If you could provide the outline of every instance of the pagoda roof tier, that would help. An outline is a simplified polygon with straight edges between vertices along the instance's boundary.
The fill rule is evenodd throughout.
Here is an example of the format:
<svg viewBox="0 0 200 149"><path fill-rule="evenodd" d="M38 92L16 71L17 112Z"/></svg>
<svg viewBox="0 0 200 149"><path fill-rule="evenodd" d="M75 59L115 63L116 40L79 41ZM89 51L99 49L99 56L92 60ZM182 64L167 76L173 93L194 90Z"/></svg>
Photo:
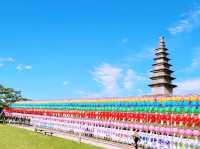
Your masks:
<svg viewBox="0 0 200 149"><path fill-rule="evenodd" d="M155 73L160 72L167 72L165 73L170 74L174 72L174 71L171 70L167 68L161 68L159 69L154 69L149 72L153 72Z"/></svg>
<svg viewBox="0 0 200 149"><path fill-rule="evenodd" d="M162 57L158 57L154 58L154 60L163 59L167 60L167 61L171 60L167 57L163 56Z"/></svg>
<svg viewBox="0 0 200 149"><path fill-rule="evenodd" d="M170 64L165 62L162 62L158 63L152 64L152 66L161 66L162 65L169 66L169 67L173 65Z"/></svg>
<svg viewBox="0 0 200 149"><path fill-rule="evenodd" d="M160 47L155 49L156 50L162 50L160 49L167 51L169 50L166 48Z"/></svg>
<svg viewBox="0 0 200 149"><path fill-rule="evenodd" d="M162 74L164 75L155 76L151 76L150 78L151 80L155 80L161 78L165 78L172 81L173 80L177 78L171 77L170 75L166 75Z"/></svg>
<svg viewBox="0 0 200 149"><path fill-rule="evenodd" d="M167 83L154 83L156 84L151 84L147 86L154 87L156 87L163 86L163 85L167 87L174 88L178 86L173 84Z"/></svg>
<svg viewBox="0 0 200 149"><path fill-rule="evenodd" d="M167 56L168 54L169 56L169 53L161 51L157 52L154 54L157 56L163 54Z"/></svg>

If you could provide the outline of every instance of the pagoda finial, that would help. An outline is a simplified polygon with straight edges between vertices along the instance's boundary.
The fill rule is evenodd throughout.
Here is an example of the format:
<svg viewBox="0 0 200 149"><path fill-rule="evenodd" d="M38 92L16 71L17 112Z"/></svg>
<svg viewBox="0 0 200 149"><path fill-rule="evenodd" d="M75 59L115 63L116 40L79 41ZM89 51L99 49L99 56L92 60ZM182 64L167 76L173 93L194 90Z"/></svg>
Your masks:
<svg viewBox="0 0 200 149"><path fill-rule="evenodd" d="M165 45L164 36L161 36L160 39L159 48L165 48Z"/></svg>

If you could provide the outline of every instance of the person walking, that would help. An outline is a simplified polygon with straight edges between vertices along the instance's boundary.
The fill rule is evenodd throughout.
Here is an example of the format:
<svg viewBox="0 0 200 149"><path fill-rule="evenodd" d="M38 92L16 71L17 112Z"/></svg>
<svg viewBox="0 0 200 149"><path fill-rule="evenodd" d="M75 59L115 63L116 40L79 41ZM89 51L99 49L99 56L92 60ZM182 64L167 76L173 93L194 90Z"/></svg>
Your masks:
<svg viewBox="0 0 200 149"><path fill-rule="evenodd" d="M139 136L136 132L133 136L134 144L135 149L138 149L138 143L140 140Z"/></svg>

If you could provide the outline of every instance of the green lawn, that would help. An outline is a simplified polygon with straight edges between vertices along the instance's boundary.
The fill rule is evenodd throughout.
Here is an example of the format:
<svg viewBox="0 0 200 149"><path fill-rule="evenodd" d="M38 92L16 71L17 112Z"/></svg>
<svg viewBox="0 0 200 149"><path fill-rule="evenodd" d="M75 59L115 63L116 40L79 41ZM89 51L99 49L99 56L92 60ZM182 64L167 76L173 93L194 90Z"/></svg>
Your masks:
<svg viewBox="0 0 200 149"><path fill-rule="evenodd" d="M94 146L81 143L82 144L77 143L73 141L68 140L64 140L64 139L51 136L45 136L41 134L39 134L26 130L5 125L0 125L0 149L101 149L99 148Z"/></svg>

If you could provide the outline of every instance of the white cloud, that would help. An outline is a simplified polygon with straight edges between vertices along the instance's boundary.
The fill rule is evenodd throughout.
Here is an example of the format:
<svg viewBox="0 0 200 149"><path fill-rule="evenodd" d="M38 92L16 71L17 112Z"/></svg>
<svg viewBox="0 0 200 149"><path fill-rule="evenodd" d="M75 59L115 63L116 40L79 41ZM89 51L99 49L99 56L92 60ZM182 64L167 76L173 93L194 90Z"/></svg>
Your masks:
<svg viewBox="0 0 200 149"><path fill-rule="evenodd" d="M143 76L138 75L133 69L126 69L122 67L113 66L113 65L106 63L104 63L99 66L95 67L92 73L93 80L95 80L99 85L101 90L92 92L90 91L78 90L76 93L78 96L83 97L89 98L94 97L105 97L122 96L127 95L131 93L136 94L140 93L141 90L137 89L137 86L140 81L144 81L145 80Z"/></svg>
<svg viewBox="0 0 200 149"><path fill-rule="evenodd" d="M198 53L196 53L194 58L192 60L192 64L191 65L192 69L200 69L200 48L198 48Z"/></svg>
<svg viewBox="0 0 200 149"><path fill-rule="evenodd" d="M136 91L137 91L139 95L147 95L149 93L145 93L145 91L141 89L137 89Z"/></svg>
<svg viewBox="0 0 200 149"><path fill-rule="evenodd" d="M2 58L4 57L0 58L0 61L3 62L14 62L15 61L14 58L10 57L8 57L4 58L6 57Z"/></svg>
<svg viewBox="0 0 200 149"><path fill-rule="evenodd" d="M172 34L174 35L179 33L191 31L195 29L200 27L200 7L198 7L196 8L191 10L184 15L183 16L181 20L180 20L172 26L168 28L168 31Z"/></svg>
<svg viewBox="0 0 200 149"><path fill-rule="evenodd" d="M199 47L194 49L196 52L194 52L194 57L193 57L190 65L178 71L181 72L193 72L199 70L200 70L200 48Z"/></svg>
<svg viewBox="0 0 200 149"><path fill-rule="evenodd" d="M133 85L134 74L133 70L129 69L124 77L124 83L123 81L124 87L124 88L128 90L132 90L133 88L134 83Z"/></svg>
<svg viewBox="0 0 200 149"><path fill-rule="evenodd" d="M132 62L137 62L144 61L144 59L148 60L153 59L154 53L155 52L154 49L156 49L150 46L144 48L138 52L128 56L123 59L124 61L129 63Z"/></svg>
<svg viewBox="0 0 200 149"><path fill-rule="evenodd" d="M176 83L178 86L175 90L175 94L196 94L194 93L198 94L200 91L200 78L196 78L192 79L186 80Z"/></svg>
<svg viewBox="0 0 200 149"><path fill-rule="evenodd" d="M6 63L10 63L14 62L14 58L10 57L0 57L0 67L3 67Z"/></svg>
<svg viewBox="0 0 200 149"><path fill-rule="evenodd" d="M66 86L70 83L68 81L64 81L63 84L65 86Z"/></svg>
<svg viewBox="0 0 200 149"><path fill-rule="evenodd" d="M144 80L144 77L143 77L139 75L137 75L135 71L131 69L128 69L125 75L123 76L124 78L123 82L124 88L125 89L129 91L131 91L134 87L135 84L134 83L138 82L136 81L140 81Z"/></svg>
<svg viewBox="0 0 200 149"><path fill-rule="evenodd" d="M21 71L22 70L28 70L32 69L32 66L30 65L19 64L16 68L16 69Z"/></svg>
<svg viewBox="0 0 200 149"><path fill-rule="evenodd" d="M16 61L11 57L9 57L8 56L7 61L12 62Z"/></svg>
<svg viewBox="0 0 200 149"><path fill-rule="evenodd" d="M3 67L5 65L1 63L0 62L0 67Z"/></svg>
<svg viewBox="0 0 200 149"><path fill-rule="evenodd" d="M107 94L113 96L111 95L115 95L118 94L119 90L119 87L118 82L122 74L120 73L122 73L122 69L117 67L111 66L110 64L104 63L98 67L95 67L94 71L92 72L93 76L93 79L100 84L100 85L103 89L103 91L105 95Z"/></svg>

